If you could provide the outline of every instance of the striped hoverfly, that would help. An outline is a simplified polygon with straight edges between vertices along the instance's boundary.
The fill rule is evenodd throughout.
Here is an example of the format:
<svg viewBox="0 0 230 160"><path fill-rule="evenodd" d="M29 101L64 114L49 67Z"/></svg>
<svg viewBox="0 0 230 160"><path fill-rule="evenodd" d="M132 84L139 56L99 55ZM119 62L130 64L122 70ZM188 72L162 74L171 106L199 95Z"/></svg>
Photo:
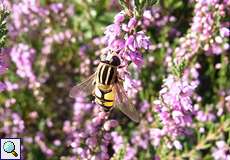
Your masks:
<svg viewBox="0 0 230 160"><path fill-rule="evenodd" d="M91 94L94 96L96 104L98 104L102 108L104 112L109 112L115 107L119 108L122 112L135 122L139 122L139 115L137 111L132 103L128 97L123 87L123 81L119 76L118 70L116 69L121 68L121 63L120 59L116 53L114 52L113 52L109 54L103 54L101 57L100 62L96 70L96 72L84 81L77 85L73 87L70 91L70 97L74 98L75 97L82 91L89 95Z"/></svg>

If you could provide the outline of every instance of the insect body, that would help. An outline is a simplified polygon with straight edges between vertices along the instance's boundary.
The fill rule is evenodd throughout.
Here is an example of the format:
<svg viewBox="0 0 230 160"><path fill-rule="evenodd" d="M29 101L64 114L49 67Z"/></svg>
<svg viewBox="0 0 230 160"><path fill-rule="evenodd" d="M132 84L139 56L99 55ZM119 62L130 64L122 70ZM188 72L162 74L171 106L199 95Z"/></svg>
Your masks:
<svg viewBox="0 0 230 160"><path fill-rule="evenodd" d="M137 112L132 104L128 98L124 89L117 70L120 65L120 60L118 56L114 53L113 53L108 56L102 57L100 62L97 68L96 72L83 82L78 85L73 87L70 92L70 97L76 97L79 92L83 91L89 94L93 94L95 98L95 102L102 107L105 112L109 112L114 106L117 107L130 118L134 121L137 122L139 121L139 116Z"/></svg>

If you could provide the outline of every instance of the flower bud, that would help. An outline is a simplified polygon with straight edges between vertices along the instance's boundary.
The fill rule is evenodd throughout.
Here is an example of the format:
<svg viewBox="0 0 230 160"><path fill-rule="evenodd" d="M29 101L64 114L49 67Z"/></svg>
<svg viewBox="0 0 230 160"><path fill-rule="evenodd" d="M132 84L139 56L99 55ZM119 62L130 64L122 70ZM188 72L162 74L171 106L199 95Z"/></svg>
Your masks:
<svg viewBox="0 0 230 160"><path fill-rule="evenodd" d="M220 33L221 37L228 37L230 34L229 35L230 31L228 28L224 27L220 29Z"/></svg>
<svg viewBox="0 0 230 160"><path fill-rule="evenodd" d="M128 23L128 27L130 30L134 29L137 25L138 20L137 22L136 17L135 19L134 17L130 19Z"/></svg>
<svg viewBox="0 0 230 160"><path fill-rule="evenodd" d="M181 150L183 147L179 141L177 140L176 139L173 143L173 145L174 145L176 149Z"/></svg>
<svg viewBox="0 0 230 160"><path fill-rule="evenodd" d="M97 141L96 137L91 137L86 139L86 143L89 147L94 148L97 146Z"/></svg>
<svg viewBox="0 0 230 160"><path fill-rule="evenodd" d="M116 127L118 124L119 123L115 120L108 120L110 121L106 121L104 125L104 129L107 131L108 131L112 128Z"/></svg>
<svg viewBox="0 0 230 160"><path fill-rule="evenodd" d="M125 17L123 13L118 13L114 18L114 23L118 24L124 21Z"/></svg>

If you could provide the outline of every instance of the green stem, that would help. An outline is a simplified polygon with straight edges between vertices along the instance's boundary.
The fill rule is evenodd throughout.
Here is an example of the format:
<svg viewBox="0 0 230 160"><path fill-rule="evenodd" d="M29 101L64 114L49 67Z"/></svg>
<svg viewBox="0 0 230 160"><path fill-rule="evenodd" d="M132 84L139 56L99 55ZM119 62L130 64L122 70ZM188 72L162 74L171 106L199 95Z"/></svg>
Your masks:
<svg viewBox="0 0 230 160"><path fill-rule="evenodd" d="M180 160L178 159L188 158L190 157L191 158L197 155L196 153L203 149L207 148L205 147L208 142L210 141L214 141L220 138L221 135L219 134L221 133L225 130L223 129L226 128L229 124L229 122L225 122L227 123L220 124L216 130L216 132L212 133L214 132L209 132L205 139L202 140L198 142L198 144L190 151L181 155L180 157L176 157L175 159L176 159Z"/></svg>

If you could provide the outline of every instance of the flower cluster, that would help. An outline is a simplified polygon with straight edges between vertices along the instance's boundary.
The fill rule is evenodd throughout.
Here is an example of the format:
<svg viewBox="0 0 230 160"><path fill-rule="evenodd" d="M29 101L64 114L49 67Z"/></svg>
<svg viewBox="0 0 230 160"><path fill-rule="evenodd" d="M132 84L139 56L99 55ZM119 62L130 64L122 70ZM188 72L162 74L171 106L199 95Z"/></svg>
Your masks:
<svg viewBox="0 0 230 160"><path fill-rule="evenodd" d="M67 22L67 16L72 16L73 14L73 8L74 7L70 6L67 8L64 7L62 3L52 3L50 6L46 7L41 6L39 1L37 0L25 0L15 3L9 3L9 8L12 13L12 22L9 26L9 32L11 37L12 35L12 38L15 38L21 34L26 33L31 34L35 34L34 31L38 28L42 27L41 24L49 24L51 23L50 16L54 16L56 21L61 21L61 25L63 25L64 26Z"/></svg>
<svg viewBox="0 0 230 160"><path fill-rule="evenodd" d="M0 53L0 75L3 75L6 71L9 65L9 64L8 61L9 63L9 58L7 54L7 53ZM0 92L4 90L6 86L5 85L3 82L0 82ZM4 50L2 51L4 52Z"/></svg>
<svg viewBox="0 0 230 160"><path fill-rule="evenodd" d="M144 31L139 29L141 24L141 20L138 19L134 16L131 17L123 11L121 11L121 12L114 16L114 23L106 27L104 34L106 35L102 38L102 43L104 43L106 47L103 52L110 53L107 51L113 51L117 53L120 57L122 61L122 64L123 68L119 69L119 74L122 79L124 79L124 84L123 84L125 89L128 93L129 97L135 97L137 93L137 91L141 90L141 83L139 80L131 78L131 75L129 70L128 69L130 62L133 62L135 68L141 68L144 63L143 54L144 51L149 49L151 43L150 42L150 38L146 35Z"/></svg>
<svg viewBox="0 0 230 160"><path fill-rule="evenodd" d="M137 31L138 25L138 19L135 17L130 17L123 12L119 12L114 18L114 23L110 25L106 28L105 35L105 42L107 46L107 50L108 49L116 52L126 61L122 63L128 64L126 63L131 60L135 64L140 68L143 64L143 57L141 51L141 49L145 49L145 50L149 49L150 41L149 39L143 31Z"/></svg>
<svg viewBox="0 0 230 160"><path fill-rule="evenodd" d="M6 21L6 19L8 15L8 12L5 7L3 3L4 2L0 2L0 75L3 75L6 71L9 66L9 59L7 49L1 49L4 47L6 39L7 29L6 24L7 26ZM4 90L5 88L5 84L1 82L0 83L0 92Z"/></svg>
<svg viewBox="0 0 230 160"><path fill-rule="evenodd" d="M213 147L212 156L215 160L228 160L230 159L230 155L229 150L230 152L230 146L228 144L227 145L225 141L221 140L222 141L218 141L216 142L216 146L214 149Z"/></svg>
<svg viewBox="0 0 230 160"><path fill-rule="evenodd" d="M17 69L16 73L22 78L24 79L28 79L30 81L28 82L35 83L36 81L36 76L34 74L32 67L33 62L35 54L35 50L34 49L29 47L28 45L24 44L18 44L13 47L10 53L11 58L12 60L16 65Z"/></svg>
<svg viewBox="0 0 230 160"><path fill-rule="evenodd" d="M4 109L0 108L0 119L1 123L0 130L0 135L4 137L10 137L15 138L19 135L24 132L25 126L24 127L24 122L19 114L15 112L13 112L9 109Z"/></svg>
<svg viewBox="0 0 230 160"><path fill-rule="evenodd" d="M42 50L41 48L42 57L40 62L40 66L43 68L47 66L49 55L54 52L53 51L52 48L54 44L61 45L59 44L64 44L66 42L74 42L76 41L72 34L70 30L68 30L61 32L56 33L52 33L52 28L46 28L43 33L44 38L43 45Z"/></svg>
<svg viewBox="0 0 230 160"><path fill-rule="evenodd" d="M39 132L35 135L34 140L38 145L43 153L46 155L48 156L46 157L52 157L54 155L54 151L48 147L45 143L43 139L44 139L44 134L40 132Z"/></svg>
<svg viewBox="0 0 230 160"><path fill-rule="evenodd" d="M196 0L193 21L191 25L191 29L185 37L181 38L180 37L180 42L181 46L176 48L175 52L178 58L184 57L185 59L189 59L197 53L199 49L200 49L204 50L207 55L214 54L218 55L229 49L229 46L227 38L229 35L228 23L222 22L223 23L218 23L218 22L220 18L225 16L226 12L224 11L228 9L229 3L229 1L226 1L222 2L218 0L202 1L204 0Z"/></svg>
<svg viewBox="0 0 230 160"><path fill-rule="evenodd" d="M176 21L176 17L172 15L164 15L162 10L163 9L157 6L155 6L150 9L146 10L145 10L143 14L142 23L141 23L143 28L148 28L153 27L159 29L163 28L166 25L171 22L175 22ZM178 37L179 32L176 34Z"/></svg>
<svg viewBox="0 0 230 160"><path fill-rule="evenodd" d="M199 39L201 44L205 44L202 48L208 53L206 54L221 54L224 50L228 50L229 46L227 41L226 38L229 37L229 30L226 25L227 24L217 24L216 22L218 18L223 17L225 16L225 12L224 10L226 6L227 8L229 2L226 1L222 3L218 0L212 1L202 1L198 0L195 7L195 11L194 11L196 15L194 16L192 25L191 30L192 34L197 34L198 38ZM217 34L213 35L214 32L217 32ZM217 25L222 25L218 27L217 26Z"/></svg>
<svg viewBox="0 0 230 160"><path fill-rule="evenodd" d="M111 143L114 133L111 132L112 128L115 128L119 123L115 120L107 120L109 115L103 112L100 112L98 107L89 103L84 102L84 97L78 97L75 102L74 107L74 115L72 123L69 121L64 122L63 130L68 136L67 145L71 145L73 154L78 158L83 159L109 159L108 148L109 145L113 145ZM93 112L94 118L88 121L84 121L85 117ZM114 138L114 142L118 143L118 139ZM86 128L81 128L83 124ZM114 149L118 149L118 148L114 146Z"/></svg>
<svg viewBox="0 0 230 160"><path fill-rule="evenodd" d="M12 13L12 22L9 26L9 30L10 36L14 37L15 38L21 34L30 32L41 24L44 19L41 17L45 17L47 15L47 11L38 5L38 1L36 0L24 0L16 3L9 3L9 8Z"/></svg>
<svg viewBox="0 0 230 160"><path fill-rule="evenodd" d="M187 134L188 132L186 129L187 127L191 127L192 123L192 116L196 113L194 108L192 104L192 100L191 97L196 86L189 84L186 80L182 79L178 79L178 78L172 75L171 75L166 79L164 81L163 88L161 89L160 94L160 100L155 101L156 109L156 110L159 115L160 120L163 126L162 131L163 135L166 135L170 137L174 140L178 137L176 136Z"/></svg>

